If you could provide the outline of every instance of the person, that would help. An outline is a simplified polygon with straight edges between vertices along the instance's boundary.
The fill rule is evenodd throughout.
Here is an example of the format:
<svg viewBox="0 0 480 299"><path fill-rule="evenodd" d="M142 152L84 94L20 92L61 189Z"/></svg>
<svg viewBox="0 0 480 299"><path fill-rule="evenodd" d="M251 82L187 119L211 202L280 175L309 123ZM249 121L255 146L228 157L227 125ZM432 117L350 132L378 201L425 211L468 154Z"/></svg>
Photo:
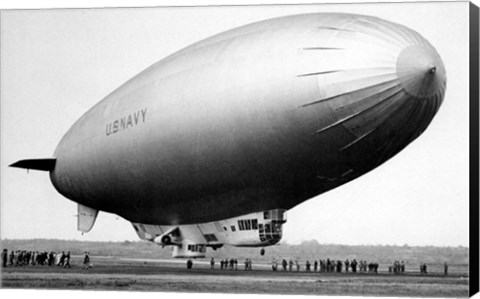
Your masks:
<svg viewBox="0 0 480 299"><path fill-rule="evenodd" d="M52 266L54 262L54 255L53 251L49 251L51 252L48 255L48 266Z"/></svg>
<svg viewBox="0 0 480 299"><path fill-rule="evenodd" d="M192 269L193 263L191 259L188 259L187 264L187 269Z"/></svg>
<svg viewBox="0 0 480 299"><path fill-rule="evenodd" d="M276 271L277 270L277 266L278 266L276 261L274 257L272 260L272 271Z"/></svg>
<svg viewBox="0 0 480 299"><path fill-rule="evenodd" d="M238 270L238 262L236 258L234 260L234 264L235 270Z"/></svg>
<svg viewBox="0 0 480 299"><path fill-rule="evenodd" d="M16 255L15 266L22 266L23 258L23 251L19 250L17 254Z"/></svg>
<svg viewBox="0 0 480 299"><path fill-rule="evenodd" d="M13 249L10 253L9 258L9 265L12 266L14 265L14 254L15 256Z"/></svg>
<svg viewBox="0 0 480 299"><path fill-rule="evenodd" d="M344 262L345 266L345 270L347 274L349 271L349 264L350 264L348 259Z"/></svg>
<svg viewBox="0 0 480 299"><path fill-rule="evenodd" d="M292 271L293 265L293 261L291 258L289 261L289 271Z"/></svg>
<svg viewBox="0 0 480 299"><path fill-rule="evenodd" d="M357 263L356 259L353 259L353 261L351 263L352 272L355 273L356 273L356 269Z"/></svg>
<svg viewBox="0 0 480 299"><path fill-rule="evenodd" d="M224 263L223 258L220 262L221 269L222 271L224 267Z"/></svg>
<svg viewBox="0 0 480 299"><path fill-rule="evenodd" d="M66 268L70 268L70 252L69 250L65 256L64 261L64 266L62 267Z"/></svg>
<svg viewBox="0 0 480 299"><path fill-rule="evenodd" d="M252 261L248 258L246 258L245 263L245 270L252 270Z"/></svg>
<svg viewBox="0 0 480 299"><path fill-rule="evenodd" d="M211 268L212 269L214 269L215 262L213 257L212 257L210 262Z"/></svg>
<svg viewBox="0 0 480 299"><path fill-rule="evenodd" d="M33 251L31 255L31 257L30 264L34 266L35 264L36 266L36 260L38 251L37 253L37 251Z"/></svg>
<svg viewBox="0 0 480 299"><path fill-rule="evenodd" d="M307 259L306 264L306 271L309 272L310 272L310 263Z"/></svg>
<svg viewBox="0 0 480 299"><path fill-rule="evenodd" d="M446 261L444 264L444 275L447 276L448 274L448 265Z"/></svg>
<svg viewBox="0 0 480 299"><path fill-rule="evenodd" d="M29 265L30 264L31 252L32 251L26 251L24 257L24 263L25 265Z"/></svg>
<svg viewBox="0 0 480 299"><path fill-rule="evenodd" d="M318 261L316 259L314 262L314 272L317 272L318 265Z"/></svg>
<svg viewBox="0 0 480 299"><path fill-rule="evenodd" d="M62 267L63 267L64 263L65 254L63 250L60 254L60 251L57 255L56 260L56 265Z"/></svg>
<svg viewBox="0 0 480 299"><path fill-rule="evenodd" d="M46 259L46 255L48 254L44 251L42 252L40 252L37 256L37 264L41 265L45 265Z"/></svg>
<svg viewBox="0 0 480 299"><path fill-rule="evenodd" d="M7 267L8 254L8 250L6 249L4 249L1 256L2 260L2 266L3 268Z"/></svg>
<svg viewBox="0 0 480 299"><path fill-rule="evenodd" d="M283 271L286 271L287 269L287 262L284 258L282 261L282 265Z"/></svg>
<svg viewBox="0 0 480 299"><path fill-rule="evenodd" d="M420 273L423 274L424 274L424 266L423 262L420 262L419 269L420 267Z"/></svg>
<svg viewBox="0 0 480 299"><path fill-rule="evenodd" d="M91 268L89 254L90 253L86 252L85 251L84 256L82 270L86 270L90 268Z"/></svg>

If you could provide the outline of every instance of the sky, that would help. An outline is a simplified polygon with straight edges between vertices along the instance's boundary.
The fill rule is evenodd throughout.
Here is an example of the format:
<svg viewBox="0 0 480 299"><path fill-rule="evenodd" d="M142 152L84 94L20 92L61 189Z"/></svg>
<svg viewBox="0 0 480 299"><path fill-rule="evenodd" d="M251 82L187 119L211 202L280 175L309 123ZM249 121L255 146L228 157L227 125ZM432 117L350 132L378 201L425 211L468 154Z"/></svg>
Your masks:
<svg viewBox="0 0 480 299"><path fill-rule="evenodd" d="M404 25L420 33L435 47L442 58L447 71L447 90L442 106L426 132L396 156L369 173L338 188L311 199L288 211L283 240L294 244L315 238L320 243L356 245L366 244L458 246L469 246L469 183L468 2L447 3L348 4L277 6L99 9L3 11L1 21L1 142L0 235L2 239L48 238L105 241L139 240L129 222L116 215L100 212L95 225L88 234L77 232L76 204L57 193L50 181L48 173L7 167L19 159L51 157L62 136L79 117L109 93L151 64L195 42L221 32L253 22L280 16L314 12L344 12L371 15Z"/></svg>

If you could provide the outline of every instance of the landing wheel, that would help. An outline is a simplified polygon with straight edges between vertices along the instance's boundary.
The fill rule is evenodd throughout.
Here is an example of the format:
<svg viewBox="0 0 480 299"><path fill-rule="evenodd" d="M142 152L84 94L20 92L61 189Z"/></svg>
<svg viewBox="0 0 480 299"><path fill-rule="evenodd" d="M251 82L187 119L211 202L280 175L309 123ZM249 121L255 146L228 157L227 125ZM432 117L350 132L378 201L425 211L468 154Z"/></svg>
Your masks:
<svg viewBox="0 0 480 299"><path fill-rule="evenodd" d="M260 251L260 254L263 256L265 254L265 250L263 247Z"/></svg>

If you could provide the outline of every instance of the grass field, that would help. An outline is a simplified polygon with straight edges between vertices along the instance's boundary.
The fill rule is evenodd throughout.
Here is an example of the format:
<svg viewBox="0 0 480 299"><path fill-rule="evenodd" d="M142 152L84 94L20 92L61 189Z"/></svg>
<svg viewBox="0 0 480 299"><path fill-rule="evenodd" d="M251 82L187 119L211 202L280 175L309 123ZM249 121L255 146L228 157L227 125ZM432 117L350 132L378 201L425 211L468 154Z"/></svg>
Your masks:
<svg viewBox="0 0 480 299"><path fill-rule="evenodd" d="M166 292L207 292L265 294L294 294L391 296L468 297L469 272L453 267L451 274L445 277L442 272L431 270L428 275L421 275L416 271L410 271L403 275L389 274L385 267L377 274L363 273L359 274L270 271L267 263L254 264L253 271L244 271L242 267L237 270L222 270L210 268L207 260L195 260L193 269L185 269L185 261L173 260L154 260L91 256L93 267L88 270L81 270L81 256L74 256L71 263L73 268L67 269L55 266L36 266L8 267L2 270L2 288L66 289L119 290L161 291Z"/></svg>

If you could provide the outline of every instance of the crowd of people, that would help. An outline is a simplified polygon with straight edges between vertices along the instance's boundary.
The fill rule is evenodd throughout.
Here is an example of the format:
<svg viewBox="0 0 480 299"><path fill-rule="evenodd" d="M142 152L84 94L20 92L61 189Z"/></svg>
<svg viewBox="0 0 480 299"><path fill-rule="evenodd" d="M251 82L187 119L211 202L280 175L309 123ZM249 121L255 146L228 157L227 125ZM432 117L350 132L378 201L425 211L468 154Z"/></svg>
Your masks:
<svg viewBox="0 0 480 299"><path fill-rule="evenodd" d="M7 249L2 250L2 267L17 267L30 265L35 266L35 265L48 266L58 266L66 268L70 268L70 250L66 254L64 251L58 252L37 251L17 250L11 250L9 253Z"/></svg>
<svg viewBox="0 0 480 299"><path fill-rule="evenodd" d="M357 261L356 259L342 261L340 260L332 260L328 258L322 260L306 261L303 268L299 261L290 259L289 261L283 258L280 263L274 258L271 263L271 267L274 272L280 269L284 271L302 271L303 269L307 272L311 272L340 273L344 272L349 273L364 273L368 272L373 273L378 273L379 264L371 262L369 263L364 260ZM220 260L220 269L223 270L225 269L238 270L238 262L236 258L229 259L228 258ZM252 270L252 259L246 258L244 262L244 270ZM215 270L216 262L213 256L210 260L210 268Z"/></svg>
<svg viewBox="0 0 480 299"><path fill-rule="evenodd" d="M71 252L60 251L56 252L52 251L41 251L19 250L11 250L9 253L8 249L3 249L1 256L2 264L1 264L3 268L8 267L35 266L56 266L66 268L71 268L70 262L71 260ZM85 251L83 260L82 269L87 269L91 268L89 253Z"/></svg>
<svg viewBox="0 0 480 299"><path fill-rule="evenodd" d="M229 269L234 270L232 269L238 270L238 263L237 259L235 259L231 258L230 261L227 257L225 260L221 260L220 263L220 269ZM213 262L213 267L214 265L214 261L212 257L211 264L212 266L212 260Z"/></svg>
<svg viewBox="0 0 480 299"><path fill-rule="evenodd" d="M314 260L312 264L308 259L305 263L305 272L335 272L340 273L344 271L348 273L350 271L354 273L361 272L371 272L378 273L378 263L367 263L367 261L361 261L357 262L355 258L350 262L348 259L343 262L340 260L331 260L329 258L321 260ZM289 271L293 271L295 266L296 272L300 271L302 267L298 260L293 261L291 258L287 263L287 259L283 259L281 264L283 271ZM274 258L272 261L272 270L277 271L278 267L278 263Z"/></svg>
<svg viewBox="0 0 480 299"><path fill-rule="evenodd" d="M279 260L273 258L271 264L272 271L277 271L281 270L286 271L298 271L328 273L378 273L379 269L379 264L375 262L368 262L365 260L346 259L345 261L329 259L330 258L311 261L307 260L304 264L299 263L299 261L291 259L289 260L285 259ZM400 274L404 274L406 266L404 261L395 260L391 266L388 266L389 273ZM236 258L226 259L220 260L220 269L223 270L227 269L234 270L238 270L238 262ZM252 259L246 258L244 262L244 270L252 270ZM420 266L420 274L427 274L427 265L421 261ZM216 260L212 257L210 261L210 268L215 270L216 264ZM444 275L448 275L448 266L445 261L444 268Z"/></svg>
<svg viewBox="0 0 480 299"><path fill-rule="evenodd" d="M405 265L404 261L399 262L398 260L395 260L392 266L389 266L389 273L400 274L406 273L405 272Z"/></svg>
<svg viewBox="0 0 480 299"><path fill-rule="evenodd" d="M52 251L43 251L11 250L3 249L1 256L2 263L2 267L18 267L31 265L48 266L56 266L66 268L70 268L71 253L63 251L56 252ZM304 263L306 272L344 273L378 273L379 264L371 262L369 263L365 260L358 261L355 259L342 261L328 259L314 260L312 263L308 260ZM302 266L298 261L282 259L280 263L273 257L271 265L273 271L277 271L280 265L283 271L292 271L296 270L298 272L302 270ZM226 259L220 260L220 269L224 270L228 269L233 270L238 270L238 262L236 258ZM388 266L389 273L400 274L405 274L405 262L401 261L395 260L391 266ZM81 269L86 270L91 268L89 252L84 252L83 262ZM246 258L244 262L244 270L252 270L252 259ZM421 261L419 268L421 274L427 274L427 265ZM212 256L210 263L211 269L215 269L216 262ZM448 275L448 266L446 262L444 264L444 275ZM187 260L187 266L190 270L193 264L192 260Z"/></svg>
<svg viewBox="0 0 480 299"><path fill-rule="evenodd" d="M220 269L223 270L229 269L232 270L238 270L238 261L235 257L230 259L226 258L225 260L220 260ZM252 263L251 259L247 258L244 262L244 269L247 270L252 270ZM210 265L211 269L215 269L215 265L216 263L214 258L212 257L210 261Z"/></svg>

